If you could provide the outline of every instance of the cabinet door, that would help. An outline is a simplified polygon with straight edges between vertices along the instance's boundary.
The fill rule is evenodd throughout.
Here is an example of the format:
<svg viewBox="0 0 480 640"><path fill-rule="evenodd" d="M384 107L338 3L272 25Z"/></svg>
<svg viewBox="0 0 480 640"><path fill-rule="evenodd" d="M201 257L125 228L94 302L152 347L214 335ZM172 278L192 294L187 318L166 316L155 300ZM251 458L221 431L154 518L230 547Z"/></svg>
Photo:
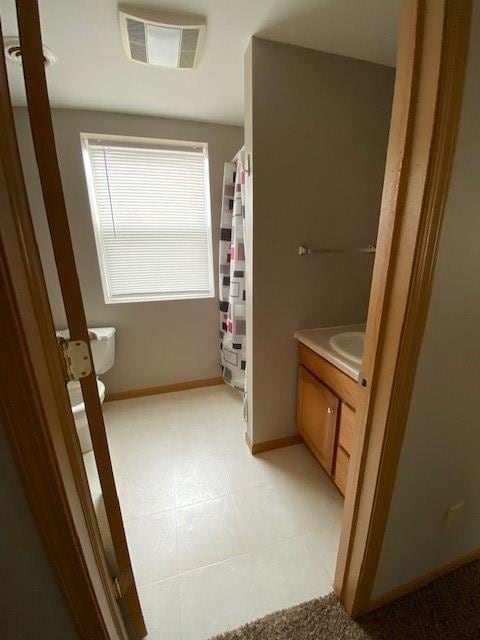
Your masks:
<svg viewBox="0 0 480 640"><path fill-rule="evenodd" d="M305 441L319 461L328 473L332 475L337 418L338 414L339 400L331 391L304 368L300 365L299 369L298 392L298 413L297 417L298 429Z"/></svg>

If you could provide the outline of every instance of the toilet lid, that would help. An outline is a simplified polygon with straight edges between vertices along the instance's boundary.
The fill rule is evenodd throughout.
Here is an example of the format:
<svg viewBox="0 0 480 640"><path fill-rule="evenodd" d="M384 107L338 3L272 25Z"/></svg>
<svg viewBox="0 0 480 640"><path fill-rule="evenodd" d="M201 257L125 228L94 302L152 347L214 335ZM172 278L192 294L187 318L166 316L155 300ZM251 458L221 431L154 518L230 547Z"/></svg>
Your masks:
<svg viewBox="0 0 480 640"><path fill-rule="evenodd" d="M97 340L105 340L111 338L115 335L116 331L115 327L92 327L88 329L90 332L95 334ZM61 337L67 340L71 337L68 329L62 330L56 330L56 337Z"/></svg>
<svg viewBox="0 0 480 640"><path fill-rule="evenodd" d="M97 337L98 340L104 340L112 338L115 335L116 331L115 327L95 327L93 328L89 328L89 331L93 332Z"/></svg>

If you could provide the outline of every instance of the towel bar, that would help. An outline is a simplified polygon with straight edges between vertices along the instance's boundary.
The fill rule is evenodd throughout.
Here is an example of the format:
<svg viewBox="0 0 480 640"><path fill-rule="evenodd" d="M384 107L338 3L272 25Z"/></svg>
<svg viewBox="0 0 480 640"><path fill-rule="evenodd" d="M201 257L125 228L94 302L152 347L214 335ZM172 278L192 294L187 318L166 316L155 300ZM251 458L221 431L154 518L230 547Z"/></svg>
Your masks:
<svg viewBox="0 0 480 640"><path fill-rule="evenodd" d="M298 250L298 256L310 255L314 253L375 253L376 249L376 245L369 245L368 247L354 248L327 249L325 248L311 248L305 245L299 245Z"/></svg>

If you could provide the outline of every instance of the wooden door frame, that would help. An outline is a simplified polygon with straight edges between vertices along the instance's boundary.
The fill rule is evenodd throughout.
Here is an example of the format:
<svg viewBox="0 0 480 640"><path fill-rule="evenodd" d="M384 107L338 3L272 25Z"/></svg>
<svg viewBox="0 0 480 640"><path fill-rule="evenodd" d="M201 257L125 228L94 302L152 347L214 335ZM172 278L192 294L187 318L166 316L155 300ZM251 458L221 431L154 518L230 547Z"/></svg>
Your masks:
<svg viewBox="0 0 480 640"><path fill-rule="evenodd" d="M350 466L345 503L345 510L335 580L335 589L348 612L355 618L374 606L371 597L389 511L430 299L439 240L459 124L468 49L471 0L404 0L400 27L396 78L376 255L367 323L361 378L363 391L356 424L356 440ZM404 585L403 594L413 589L415 585Z"/></svg>
<svg viewBox="0 0 480 640"><path fill-rule="evenodd" d="M2 303L0 318L0 351L7 365L0 368L0 415L24 488L27 499L45 547L48 558L79 637L83 640L128 640L126 631L109 572L89 488L64 379L46 287L28 203L18 147L7 81L3 47L0 52L0 119L2 124L0 143L0 292Z"/></svg>
<svg viewBox="0 0 480 640"><path fill-rule="evenodd" d="M436 253L459 120L468 38L470 0L404 0L396 84L379 233L365 345L364 374L367 383L358 420L356 452L352 455L335 587L348 611L354 616L367 611L384 532L430 296ZM54 329L25 191L7 88L1 86L0 112L9 132L0 142L0 203L5 212L0 223L0 288L7 303L0 333L0 343L13 367L2 379L1 417L12 446L28 499L70 613L81 638L123 640L127 638L108 573L57 352Z"/></svg>
<svg viewBox="0 0 480 640"><path fill-rule="evenodd" d="M92 358L89 335L70 233L68 218L58 163L42 48L41 26L37 0L16 0L17 16L28 109L34 149L52 245L69 332L72 340L81 340L87 345L91 362ZM90 374L79 379L101 488L103 503L108 523L116 563L115 578L125 622L133 639L138 640L144 637L147 633L136 586L112 466L101 404L98 394L96 375L93 366Z"/></svg>

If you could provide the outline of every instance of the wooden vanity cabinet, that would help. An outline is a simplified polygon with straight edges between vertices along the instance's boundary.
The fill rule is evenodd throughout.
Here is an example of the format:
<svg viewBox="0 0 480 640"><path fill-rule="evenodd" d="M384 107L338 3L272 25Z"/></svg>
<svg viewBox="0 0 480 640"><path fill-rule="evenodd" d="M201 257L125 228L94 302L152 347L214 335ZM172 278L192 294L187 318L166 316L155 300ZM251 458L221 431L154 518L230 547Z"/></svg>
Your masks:
<svg viewBox="0 0 480 640"><path fill-rule="evenodd" d="M299 353L297 419L297 427L304 440L342 494L345 495L354 430L355 408L358 404L358 387L354 380L307 347L301 344Z"/></svg>

